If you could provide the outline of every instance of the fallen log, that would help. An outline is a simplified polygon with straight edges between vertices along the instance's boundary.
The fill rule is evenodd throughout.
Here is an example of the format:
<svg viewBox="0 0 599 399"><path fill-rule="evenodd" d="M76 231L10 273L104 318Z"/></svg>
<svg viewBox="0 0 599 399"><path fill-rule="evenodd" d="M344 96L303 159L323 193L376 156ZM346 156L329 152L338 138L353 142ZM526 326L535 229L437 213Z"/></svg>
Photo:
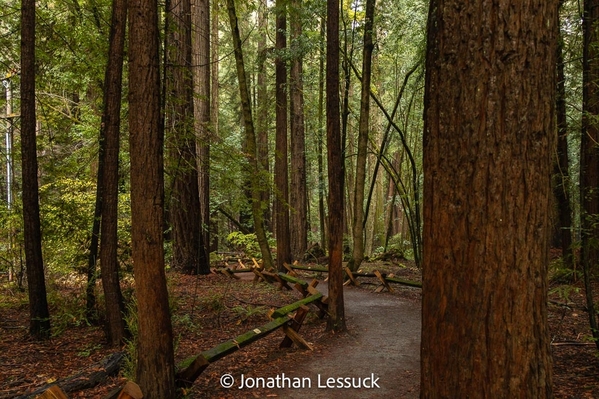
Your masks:
<svg viewBox="0 0 599 399"><path fill-rule="evenodd" d="M386 281L395 283L399 284L418 288L422 288L422 283L400 279L395 277L386 277L385 279Z"/></svg>
<svg viewBox="0 0 599 399"><path fill-rule="evenodd" d="M177 366L178 371L175 376L177 386L182 387L190 387L203 371L212 363L268 335L278 329L291 323L292 321L288 314L297 310L310 303L314 303L326 306L320 302L326 299L321 292L314 292L312 295L294 303L280 308L276 310L270 315L274 320L262 326L249 331L233 339L223 343L211 349L201 352L199 355L190 357L182 362ZM310 347L309 344L304 344L299 336L293 335L293 337L303 347ZM300 329L296 324L297 328L293 333L286 331L288 336ZM302 323L298 318L295 323ZM312 286L308 285L308 288L312 288L315 291Z"/></svg>
<svg viewBox="0 0 599 399"><path fill-rule="evenodd" d="M299 270L312 271L317 272L321 272L328 273L328 268L324 267L314 266L315 267L309 266L292 265L290 266L292 269Z"/></svg>
<svg viewBox="0 0 599 399"><path fill-rule="evenodd" d="M323 293L318 292L305 298L301 300L280 308L272 313L271 317L278 318L290 313L298 309L303 306L320 300L323 298Z"/></svg>
<svg viewBox="0 0 599 399"><path fill-rule="evenodd" d="M181 363L180 370L176 374L175 378L177 386L182 387L190 387L200 374L212 363L254 342L259 339L268 335L284 325L290 322L291 319L286 315L275 319L268 323L262 326L249 331L233 339L223 343L209 350L207 350L194 357L187 359Z"/></svg>
<svg viewBox="0 0 599 399"><path fill-rule="evenodd" d="M99 362L74 375L43 386L29 393L17 397L14 399L27 399L34 398L54 386L58 386L64 393L69 393L83 390L95 387L104 381L108 377L116 374L120 368L125 356L123 352L116 352L106 357Z"/></svg>

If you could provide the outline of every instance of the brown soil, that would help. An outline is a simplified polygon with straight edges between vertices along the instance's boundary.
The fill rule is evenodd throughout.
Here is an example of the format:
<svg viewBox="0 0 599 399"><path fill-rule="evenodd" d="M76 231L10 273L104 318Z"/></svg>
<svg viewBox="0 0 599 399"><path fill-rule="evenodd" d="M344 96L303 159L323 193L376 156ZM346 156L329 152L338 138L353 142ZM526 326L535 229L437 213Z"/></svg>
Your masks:
<svg viewBox="0 0 599 399"><path fill-rule="evenodd" d="M310 313L300 332L315 350L277 349L284 334L279 331L211 365L186 394L190 398L262 398L266 397L361 398L394 397L417 398L419 381L420 289L393 285L394 293L373 293L377 284L374 279L361 279L361 287L346 287L345 293L348 333L333 335L325 332L326 323ZM81 285L71 282L53 283L50 290L55 337L42 343L30 341L27 334L27 307L25 294L4 283L0 288L0 399L16 397L47 383L86 369L115 350L106 346L101 328L86 325L81 317L83 302ZM299 294L293 291L281 291L265 283L255 284L246 278L238 281L215 275L196 277L170 272L169 284L173 299L173 321L176 339L176 360L180 361L267 322L266 311L298 300ZM584 308L584 293L577 282L573 285L552 285L549 319L554 361L554 393L556 398L599 398L599 367L596 347L591 344L587 317ZM377 269L393 273L406 279L419 280L419 271L404 261L393 260L365 265L365 269ZM304 388L278 389L274 388L238 389L242 373L246 382L259 377L276 382L277 376L288 385L302 380ZM123 385L126 380L126 371L95 388L70 394L69 398L102 398L113 388ZM321 386L326 384L326 378L353 377L368 385L373 377L380 387L356 389L318 388L319 374ZM220 378L229 373L235 378L235 385L227 390L220 385ZM303 273L304 278L323 277L313 273ZM327 284L321 283L318 288L324 292ZM283 373L290 380L282 380Z"/></svg>

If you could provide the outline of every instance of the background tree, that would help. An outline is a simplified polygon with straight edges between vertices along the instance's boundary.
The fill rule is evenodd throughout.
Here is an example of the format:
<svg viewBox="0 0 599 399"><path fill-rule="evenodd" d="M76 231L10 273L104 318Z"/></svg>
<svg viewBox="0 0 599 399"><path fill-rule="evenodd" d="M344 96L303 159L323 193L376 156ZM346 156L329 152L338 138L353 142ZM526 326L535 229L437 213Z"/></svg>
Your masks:
<svg viewBox="0 0 599 399"><path fill-rule="evenodd" d="M170 196L169 216L172 230L173 248L173 267L179 267L186 273L200 273L200 227L201 219L198 180L197 158L193 116L193 81L191 63L191 4L190 0L168 2L167 17L167 70L166 83L167 87L166 110L166 130L170 149L169 166L172 183L172 192ZM208 271L205 264L201 271L205 275Z"/></svg>
<svg viewBox="0 0 599 399"><path fill-rule="evenodd" d="M276 124L275 153L275 213L275 224L277 248L277 267L280 272L285 270L283 264L291 262L290 228L289 221L289 194L288 165L287 114L288 110L287 103L287 70L285 57L287 28L286 16L287 12L287 0L277 0L275 5L276 11L276 47L277 55L275 59Z"/></svg>
<svg viewBox="0 0 599 399"><path fill-rule="evenodd" d="M108 63L106 68L104 98L104 111L100 137L104 140L99 151L103 152L99 161L104 163L101 177L103 181L98 183L102 188L101 235L100 252L102 283L106 306L106 318L108 326L108 336L110 344L117 346L121 344L125 334L124 307L123 299L120 287L119 266L117 255L118 245L118 205L119 183L120 118L122 95L122 76L128 0L113 0Z"/></svg>
<svg viewBox="0 0 599 399"><path fill-rule="evenodd" d="M210 169L211 115L211 72L210 43L211 37L210 0L194 0L192 7L192 31L193 61L192 66L194 94L193 98L194 112L194 122L195 134L198 140L197 145L198 164L197 162L200 206L200 239L199 248L200 252L198 268L202 274L209 273L210 267L209 247L211 242L210 233Z"/></svg>
<svg viewBox="0 0 599 399"><path fill-rule="evenodd" d="M356 164L355 182L353 199L354 207L352 228L353 246L352 258L348 264L349 268L354 271L358 269L364 258L364 221L365 217L364 206L364 195L366 179L366 162L368 149L370 110L370 95L372 60L372 52L374 48L373 35L375 0L367 0L364 31L364 41L362 65L362 83L357 151Z"/></svg>
<svg viewBox="0 0 599 399"><path fill-rule="evenodd" d="M558 17L557 79L556 108L556 115L558 135L557 150L557 158L554 164L554 179L553 186L557 203L558 217L558 226L560 230L560 242L562 250L562 258L566 267L573 268L575 262L572 244L572 211L570 191L570 166L568 150L568 135L566 81L563 50L564 44L564 38L561 32L560 25L560 20ZM562 8L564 1L560 1L560 9Z"/></svg>
<svg viewBox="0 0 599 399"><path fill-rule="evenodd" d="M50 327L50 319L47 301L41 239L38 174L36 131L36 78L35 39L36 35L35 0L24 0L21 4L21 145L22 167L22 187L24 242L29 299L30 321L29 331L30 335L37 339L49 338L51 332Z"/></svg>
<svg viewBox="0 0 599 399"><path fill-rule="evenodd" d="M328 199L329 219L329 283L329 318L327 322L327 329L334 332L344 331L346 327L344 309L342 262L343 258L343 230L344 190L343 159L340 125L339 76L339 2L335 0L328 0L327 5L327 39L326 86L327 153L329 193Z"/></svg>
<svg viewBox="0 0 599 399"><path fill-rule="evenodd" d="M526 4L511 0L500 0L481 8L480 2L466 4L455 0L436 0L430 6L426 73L424 158L425 172L423 295L421 398L458 397L553 397L547 318L547 270L550 227L548 213L555 127L554 119L557 1L536 0Z"/></svg>
<svg viewBox="0 0 599 399"><path fill-rule="evenodd" d="M269 124L269 105L268 96L267 73L266 65L268 54L273 49L267 48L268 26L268 8L266 0L260 0L258 6L258 22L257 63L256 92L257 112L256 129L257 151L258 160L262 168L266 175L270 174L269 145L269 136L268 132ZM269 189L262 190L261 196L261 200L264 211L264 216L265 227L270 226L271 217L270 206L271 198Z"/></svg>
<svg viewBox="0 0 599 399"><path fill-rule="evenodd" d="M289 204L291 209L290 216L290 233L292 258L301 260L307 248L309 221L307 209L307 202L308 198L307 185L305 131L304 115L303 68L304 39L302 35L303 14L301 0L292 0L290 4L290 11L291 21L290 25L291 41L290 51L292 56L290 72L290 109L291 119L290 128L291 132L290 137L290 189Z"/></svg>
<svg viewBox="0 0 599 399"><path fill-rule="evenodd" d="M597 119L599 115L599 90L597 86L599 79L599 1L595 0L584 1L583 28L583 103L582 128L580 158L581 221L581 236L582 240L581 253L581 264L583 269L587 302L587 306L592 334L599 349L599 330L593 297L591 278L591 271L596 269L599 264L599 246L596 239L599 233L599 224L597 223L599 215L599 194L598 190L599 174L599 123Z"/></svg>
<svg viewBox="0 0 599 399"><path fill-rule="evenodd" d="M163 138L160 99L158 9L157 3L151 0L130 0L129 47L129 112L131 176L132 253L136 287L137 308L139 324L138 329L137 363L136 378L145 398L166 399L175 398L173 339L166 283L163 240L164 213L163 164Z"/></svg>
<svg viewBox="0 0 599 399"><path fill-rule="evenodd" d="M274 264L267 239L263 221L263 212L261 204L261 186L260 181L261 169L257 159L256 137L252 115L251 102L243 57L241 37L240 35L234 0L227 0L227 7L229 20L232 34L237 76L241 101L244 128L245 132L246 156L249 166L249 176L253 217L255 234L261 251L263 263L266 268L272 268Z"/></svg>

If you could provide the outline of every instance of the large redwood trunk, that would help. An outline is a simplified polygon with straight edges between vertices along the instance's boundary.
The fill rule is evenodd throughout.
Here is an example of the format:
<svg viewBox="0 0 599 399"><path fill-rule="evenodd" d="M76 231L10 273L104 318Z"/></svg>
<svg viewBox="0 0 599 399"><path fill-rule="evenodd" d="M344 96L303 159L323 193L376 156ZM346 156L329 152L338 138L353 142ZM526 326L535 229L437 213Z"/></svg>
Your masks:
<svg viewBox="0 0 599 399"><path fill-rule="evenodd" d="M131 172L132 252L135 277L138 319L138 352L136 379L146 399L168 399L175 398L173 338L166 283L163 240L164 213L163 168L163 149L164 135L162 129L160 99L158 14L157 3L151 0L130 0L129 50L129 117Z"/></svg>
<svg viewBox="0 0 599 399"><path fill-rule="evenodd" d="M555 96L556 0L465 2L458 0L433 0L429 14L425 101L424 166L424 241L421 398L552 398L551 362L547 324L547 274L550 231L549 208L551 194L550 183L555 138L554 105Z"/></svg>

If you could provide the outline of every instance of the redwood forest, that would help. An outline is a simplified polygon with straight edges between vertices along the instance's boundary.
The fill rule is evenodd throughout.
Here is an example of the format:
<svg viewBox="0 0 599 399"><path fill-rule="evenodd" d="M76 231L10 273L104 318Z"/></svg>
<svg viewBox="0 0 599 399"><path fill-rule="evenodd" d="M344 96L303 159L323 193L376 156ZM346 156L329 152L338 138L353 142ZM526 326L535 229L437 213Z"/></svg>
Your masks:
<svg viewBox="0 0 599 399"><path fill-rule="evenodd" d="M141 0L0 0L0 337L0 398L172 399L177 398L599 398L599 0Z"/></svg>

